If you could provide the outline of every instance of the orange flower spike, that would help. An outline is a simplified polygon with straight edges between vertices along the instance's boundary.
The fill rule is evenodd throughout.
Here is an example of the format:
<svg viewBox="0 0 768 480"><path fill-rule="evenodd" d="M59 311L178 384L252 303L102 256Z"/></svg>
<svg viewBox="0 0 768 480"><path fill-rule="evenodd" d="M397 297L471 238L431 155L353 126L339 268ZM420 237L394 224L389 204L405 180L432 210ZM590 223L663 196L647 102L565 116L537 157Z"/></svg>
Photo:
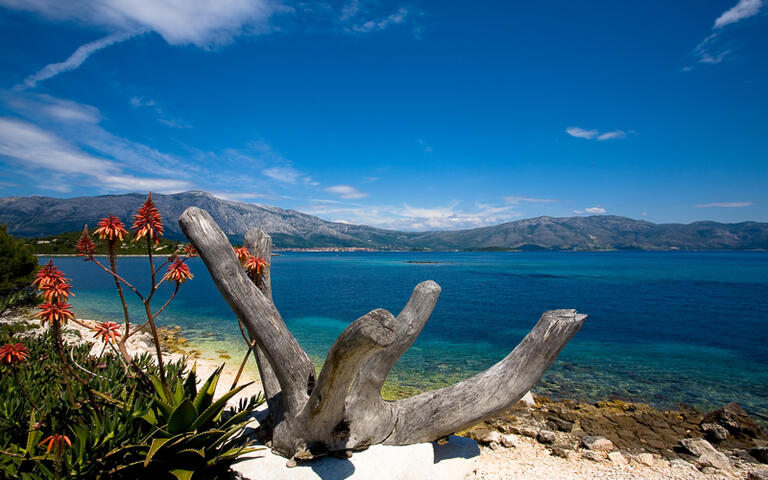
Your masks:
<svg viewBox="0 0 768 480"><path fill-rule="evenodd" d="M189 266L177 257L168 267L163 279L166 281L173 281L181 284L194 277L189 268Z"/></svg>
<svg viewBox="0 0 768 480"><path fill-rule="evenodd" d="M245 246L237 248L233 247L236 255L239 261L242 263L246 262L250 256L250 254L246 247L243 247Z"/></svg>
<svg viewBox="0 0 768 480"><path fill-rule="evenodd" d="M98 224L98 228L94 232L100 239L117 240L122 241L124 236L128 234L124 224L117 216L111 214L106 217L101 219Z"/></svg>
<svg viewBox="0 0 768 480"><path fill-rule="evenodd" d="M102 341L106 343L110 341L115 342L117 341L117 337L121 337L120 327L117 323L106 321L107 322L98 323L91 329L95 332L93 336L95 338L101 337Z"/></svg>
<svg viewBox="0 0 768 480"><path fill-rule="evenodd" d="M67 281L63 274L53 263L51 258L48 263L38 270L32 283L32 285L41 290L45 290L48 286L59 283L66 283Z"/></svg>
<svg viewBox="0 0 768 480"><path fill-rule="evenodd" d="M268 264L263 258L259 257L250 256L246 261L244 265L247 271L252 272L258 274L263 274Z"/></svg>
<svg viewBox="0 0 768 480"><path fill-rule="evenodd" d="M0 347L0 364L15 365L24 362L27 358L29 354L29 349L24 344L20 343L12 344L8 343Z"/></svg>
<svg viewBox="0 0 768 480"><path fill-rule="evenodd" d="M92 257L95 251L96 247L89 234L87 225L85 225L82 233L76 245L76 249L78 253L78 256L86 256L90 258Z"/></svg>
<svg viewBox="0 0 768 480"><path fill-rule="evenodd" d="M65 446L71 447L71 443L69 438L65 435L58 434L54 434L42 440L37 446L47 445L46 454L50 453L53 448L53 452L54 450L54 455L59 456L63 453Z"/></svg>
<svg viewBox="0 0 768 480"><path fill-rule="evenodd" d="M185 245L183 249L184 253L187 257L194 257L198 256L198 254L194 246L188 244L186 245Z"/></svg>
<svg viewBox="0 0 768 480"><path fill-rule="evenodd" d="M35 317L41 317L41 325L48 323L66 324L68 320L75 318L74 313L70 310L72 305L58 301L56 302L50 302L44 303L38 306L41 311L36 314Z"/></svg>
<svg viewBox="0 0 768 480"><path fill-rule="evenodd" d="M164 229L162 222L162 218L154 204L150 192L144 203L133 217L134 221L131 229L136 230L136 236L135 240L137 241L146 236L155 242L156 246L159 242L159 237L162 236Z"/></svg>
<svg viewBox="0 0 768 480"><path fill-rule="evenodd" d="M68 300L70 295L74 296L74 294L69 291L72 286L64 281L58 283L54 283L49 285L43 289L44 295L44 299L48 302L55 303L61 300Z"/></svg>

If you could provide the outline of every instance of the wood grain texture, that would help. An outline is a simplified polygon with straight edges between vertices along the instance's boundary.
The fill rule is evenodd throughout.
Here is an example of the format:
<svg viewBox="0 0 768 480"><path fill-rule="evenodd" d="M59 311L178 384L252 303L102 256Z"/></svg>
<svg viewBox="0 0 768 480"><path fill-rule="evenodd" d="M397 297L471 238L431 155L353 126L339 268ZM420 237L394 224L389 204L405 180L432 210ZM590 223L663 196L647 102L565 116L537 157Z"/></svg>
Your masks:
<svg viewBox="0 0 768 480"><path fill-rule="evenodd" d="M271 398L270 413L274 410L271 446L274 451L293 460L305 460L332 453L363 449L378 443L401 445L432 441L468 427L513 405L535 384L587 318L573 310L554 310L545 312L531 331L508 356L486 371L451 386L394 402L382 400L380 391L393 366L418 337L434 308L441 290L435 282L425 281L416 286L407 304L396 318L384 309L374 310L349 325L333 344L316 382L313 364L286 327L271 299L271 268L267 269L257 288L239 263L227 238L208 214L192 206L178 219L183 231L200 254L220 292L260 347L257 357L264 386ZM270 260L271 240L267 233L252 229L246 236L246 247L253 253Z"/></svg>

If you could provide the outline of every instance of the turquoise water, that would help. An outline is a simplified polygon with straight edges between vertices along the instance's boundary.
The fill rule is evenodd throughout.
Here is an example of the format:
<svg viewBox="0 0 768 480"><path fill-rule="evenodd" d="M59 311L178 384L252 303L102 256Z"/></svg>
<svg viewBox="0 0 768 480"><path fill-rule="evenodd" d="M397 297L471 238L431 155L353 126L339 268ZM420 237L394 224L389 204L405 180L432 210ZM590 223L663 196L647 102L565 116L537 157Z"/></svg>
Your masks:
<svg viewBox="0 0 768 480"><path fill-rule="evenodd" d="M487 368L505 356L530 329L545 309L576 308L590 317L537 387L537 393L592 401L612 397L648 402L658 407L672 407L682 401L705 409L735 400L765 419L768 405L768 252L686 253L616 252L576 253L528 252L522 253L289 253L273 258L272 280L276 304L294 335L315 361L320 363L337 335L352 321L372 309L382 307L397 314L418 282L431 278L440 284L443 290L435 310L422 335L396 366L389 380L403 391L428 389L450 383ZM199 258L189 263L196 278L184 285L176 301L162 314L160 324L181 326L190 340L204 340L239 346L240 336L234 316L218 293ZM75 311L83 318L122 318L113 285L101 270L77 258L55 258L55 262L73 279ZM119 263L122 274L146 287L146 258L123 258ZM169 291L158 292L157 306L162 305ZM138 317L141 311L137 302L132 309ZM407 263L412 260L440 263Z"/></svg>

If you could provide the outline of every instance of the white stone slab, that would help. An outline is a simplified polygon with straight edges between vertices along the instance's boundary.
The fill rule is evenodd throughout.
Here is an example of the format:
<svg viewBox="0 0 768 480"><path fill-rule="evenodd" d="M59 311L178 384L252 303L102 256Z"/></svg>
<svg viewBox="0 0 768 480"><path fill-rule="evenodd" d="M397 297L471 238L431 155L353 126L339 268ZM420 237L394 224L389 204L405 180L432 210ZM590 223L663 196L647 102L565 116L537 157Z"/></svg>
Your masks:
<svg viewBox="0 0 768 480"><path fill-rule="evenodd" d="M362 452L355 452L350 460L329 457L302 464L292 468L286 467L286 459L266 449L246 455L246 459L234 465L233 469L241 474L244 479L255 480L418 480L426 479L443 480L463 480L473 467L472 459L481 453L475 441L463 437L451 436L448 444L425 443L407 446L393 446L375 445Z"/></svg>

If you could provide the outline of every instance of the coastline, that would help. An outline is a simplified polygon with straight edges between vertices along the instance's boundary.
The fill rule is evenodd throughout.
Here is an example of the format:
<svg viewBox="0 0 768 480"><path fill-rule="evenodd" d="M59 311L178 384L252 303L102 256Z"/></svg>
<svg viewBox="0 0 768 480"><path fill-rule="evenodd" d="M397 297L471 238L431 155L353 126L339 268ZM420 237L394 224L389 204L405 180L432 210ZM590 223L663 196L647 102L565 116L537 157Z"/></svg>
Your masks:
<svg viewBox="0 0 768 480"><path fill-rule="evenodd" d="M754 476L768 467L759 463L758 458L768 463L768 435L762 426L732 403L707 415L684 406L678 410L662 411L643 404L609 400L591 404L565 400L554 402L545 397L534 396L510 409L459 433L481 444L481 454L473 459L468 480L524 479L591 479L596 478L629 479L640 478L657 480L672 478L704 480L758 478ZM215 395L222 395L230 388L242 359L240 352L216 348L216 342L208 344L203 340L188 341L180 327L161 328L161 340L166 360L177 361L186 358L187 366L196 365L199 381L204 381L222 362L225 366ZM228 403L236 404L237 400L261 393L261 386L254 360L250 359L239 383L255 382ZM141 332L130 339L127 346L131 354L152 353L155 348L148 332ZM33 322L36 327L25 334L34 335L42 331L28 309L4 314L0 322ZM72 342L90 341L93 332L71 322L66 329L73 331L65 337ZM396 386L390 390L391 400L408 394ZM98 355L99 346L94 344L92 354Z"/></svg>

